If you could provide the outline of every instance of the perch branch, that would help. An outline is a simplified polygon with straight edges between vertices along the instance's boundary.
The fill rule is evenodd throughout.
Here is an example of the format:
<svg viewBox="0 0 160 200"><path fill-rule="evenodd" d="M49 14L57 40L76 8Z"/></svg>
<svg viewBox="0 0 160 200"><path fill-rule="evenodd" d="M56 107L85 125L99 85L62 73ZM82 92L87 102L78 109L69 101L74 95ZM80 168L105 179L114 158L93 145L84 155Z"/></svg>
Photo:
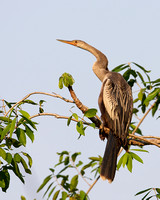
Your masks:
<svg viewBox="0 0 160 200"><path fill-rule="evenodd" d="M71 96L74 101L76 105L82 112L83 113L85 113L88 109L89 108L82 104L82 103L77 97L72 87L73 86L69 86L68 88ZM96 127L100 128L101 122L100 118L98 116L89 118L94 124L95 122Z"/></svg>
<svg viewBox="0 0 160 200"><path fill-rule="evenodd" d="M129 136L134 138L139 140L137 141L144 144L142 146L151 144L156 146L160 148L160 139L146 139L142 136L132 135L134 134L129 134ZM132 141L132 138L131 140L131 145L136 145L135 142L136 144L136 140ZM130 144L130 141L129 142Z"/></svg>

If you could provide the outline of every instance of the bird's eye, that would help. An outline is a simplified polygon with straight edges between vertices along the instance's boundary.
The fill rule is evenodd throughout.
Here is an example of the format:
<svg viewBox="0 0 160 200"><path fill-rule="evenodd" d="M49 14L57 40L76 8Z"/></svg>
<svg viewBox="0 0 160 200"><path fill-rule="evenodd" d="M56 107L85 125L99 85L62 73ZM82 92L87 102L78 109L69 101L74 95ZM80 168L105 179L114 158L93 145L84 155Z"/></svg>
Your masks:
<svg viewBox="0 0 160 200"><path fill-rule="evenodd" d="M74 43L77 44L77 40L75 40Z"/></svg>

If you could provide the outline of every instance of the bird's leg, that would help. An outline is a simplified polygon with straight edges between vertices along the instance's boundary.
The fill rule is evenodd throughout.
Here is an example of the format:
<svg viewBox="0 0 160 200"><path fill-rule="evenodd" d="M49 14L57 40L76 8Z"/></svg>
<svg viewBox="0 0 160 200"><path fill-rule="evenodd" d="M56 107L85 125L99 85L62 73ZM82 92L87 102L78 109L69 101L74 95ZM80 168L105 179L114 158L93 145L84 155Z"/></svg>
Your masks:
<svg viewBox="0 0 160 200"><path fill-rule="evenodd" d="M100 125L99 134L100 139L104 141L106 137L107 139L110 131L110 129L105 126L104 125L103 123Z"/></svg>
<svg viewBox="0 0 160 200"><path fill-rule="evenodd" d="M104 141L106 137L104 129L104 124L103 123L100 125L99 134L100 139Z"/></svg>

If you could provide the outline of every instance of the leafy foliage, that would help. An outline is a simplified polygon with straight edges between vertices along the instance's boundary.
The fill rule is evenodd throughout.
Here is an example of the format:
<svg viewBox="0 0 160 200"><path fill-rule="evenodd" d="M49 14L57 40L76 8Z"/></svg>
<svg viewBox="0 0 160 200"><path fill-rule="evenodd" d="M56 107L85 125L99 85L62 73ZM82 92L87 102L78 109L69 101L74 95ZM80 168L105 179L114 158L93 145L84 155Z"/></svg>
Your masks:
<svg viewBox="0 0 160 200"><path fill-rule="evenodd" d="M144 190L143 190L137 193L135 196L140 195L146 193L142 198L142 200L148 200L152 198L152 197L156 197L156 199L160 199L160 188L149 188ZM148 195L152 192L153 193L154 191L154 194L150 196Z"/></svg>
<svg viewBox="0 0 160 200"><path fill-rule="evenodd" d="M71 75L67 73L63 73L61 77L59 79L59 88L62 89L64 84L65 88L66 87L72 86L74 83L75 82L72 76L73 75Z"/></svg>
<svg viewBox="0 0 160 200"><path fill-rule="evenodd" d="M148 152L148 151L141 149L130 149L130 151L125 153L124 154L119 160L118 164L117 165L117 169L118 171L121 166L125 167L125 165L126 165L129 171L132 172L133 166L133 160L137 160L139 162L143 164L143 160L136 154L132 151L135 151Z"/></svg>
<svg viewBox="0 0 160 200"><path fill-rule="evenodd" d="M54 169L50 167L51 174L45 178L43 182L40 186L37 191L38 192L41 190L48 184L47 190L46 191L43 196L44 198L48 193L48 198L52 197L52 199L73 199L78 200L76 199L83 200L87 200L88 198L87 194L82 190L79 190L78 187L79 177L82 177L82 179L90 179L84 176L86 168L97 166L93 171L95 171L100 168L99 167L99 163L102 158L92 159L92 161L85 165L84 166L82 160L77 160L78 156L82 155L81 154L80 152L77 152L71 155L68 151L62 151L61 153L57 153L59 156L59 162L55 165ZM75 174L70 178L68 174L69 169L76 169L74 170L78 173L76 174ZM57 167L59 168L59 172L55 173ZM78 169L81 167L81 170Z"/></svg>
<svg viewBox="0 0 160 200"><path fill-rule="evenodd" d="M22 146L26 147L28 140L34 141L34 133L37 129L37 123L33 121L30 115L23 107L26 104L39 107L39 113L44 113L44 107L45 100L41 100L37 103L28 99L19 102L19 103L3 101L3 106L1 106L0 115L1 113L0 120L0 186L3 192L6 192L10 185L10 174L11 170L24 184L24 173L31 174L32 159L29 154L20 150ZM71 155L68 151L62 151L61 153L57 153L59 157L59 161L54 167L50 169L51 174L46 177L40 186L37 191L38 192L47 188L44 194L48 198L65 200L66 199L86 200L89 199L87 192L79 189L79 181L86 181L90 187L91 178L86 175L91 171L94 178L98 178L100 171L100 167L102 160L101 156L97 157L93 156L89 158L89 162L85 164L79 159L81 152L76 152ZM146 112L146 110L150 108L152 112L152 116L159 115L156 119L160 118L159 112L160 96L160 78L151 81L149 74L151 72L138 64L133 62L134 63L123 64L116 67L111 71L123 73L123 76L131 87L138 92L134 94L134 104L133 113L137 116ZM96 125L87 121L89 119L96 116L97 111L94 107L86 111L82 116L77 115L77 113L73 113L68 119L67 124L69 126L72 120L76 122L76 129L80 136L85 136L85 132L88 127L96 128ZM117 169L118 169L122 166L127 168L131 173L133 169L133 159L143 164L143 161L135 151L148 152L143 149L129 149L129 151L122 155L118 162ZM72 86L75 82L72 76L65 72L59 79L59 88L68 87ZM149 188L140 192L135 195L145 194L142 199L149 199L153 197L160 198L160 188ZM139 127L137 128L137 122L131 122L129 133L131 133L136 129L135 133L141 136L142 132ZM148 196L154 191L155 195ZM25 196L21 196L21 199L25 200ZM75 173L69 173L74 170Z"/></svg>
<svg viewBox="0 0 160 200"><path fill-rule="evenodd" d="M31 120L30 117L29 113L23 110L20 106L20 105L24 104L28 104L37 105L37 104L30 100L26 100L28 101L23 101L18 105L10 111L9 115L5 116L0 116L0 167L1 165L0 172L0 186L3 192L6 192L9 186L10 182L10 172L13 171L16 176L24 183L24 177L20 169L24 169L25 173L31 174L32 159L28 153L24 152L20 151L22 150L16 151L22 146L26 147L27 140L27 136L33 143L34 139L34 136L33 132L37 129L36 127L36 123ZM5 110L7 106L10 109L16 103L10 103L4 100L5 104ZM3 109L0 113L4 113Z"/></svg>

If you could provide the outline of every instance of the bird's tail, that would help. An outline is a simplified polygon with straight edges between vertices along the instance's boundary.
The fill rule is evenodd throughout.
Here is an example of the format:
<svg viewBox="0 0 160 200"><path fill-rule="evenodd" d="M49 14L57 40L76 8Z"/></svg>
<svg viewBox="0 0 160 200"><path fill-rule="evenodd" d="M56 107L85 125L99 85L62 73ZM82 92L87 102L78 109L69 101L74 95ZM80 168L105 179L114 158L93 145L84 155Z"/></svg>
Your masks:
<svg viewBox="0 0 160 200"><path fill-rule="evenodd" d="M118 139L119 138L116 138L111 132L108 137L108 139L104 155L101 167L100 175L103 180L109 179L108 180L108 181L110 184L113 180L115 175L116 169L117 159L118 153L121 147L121 145Z"/></svg>

